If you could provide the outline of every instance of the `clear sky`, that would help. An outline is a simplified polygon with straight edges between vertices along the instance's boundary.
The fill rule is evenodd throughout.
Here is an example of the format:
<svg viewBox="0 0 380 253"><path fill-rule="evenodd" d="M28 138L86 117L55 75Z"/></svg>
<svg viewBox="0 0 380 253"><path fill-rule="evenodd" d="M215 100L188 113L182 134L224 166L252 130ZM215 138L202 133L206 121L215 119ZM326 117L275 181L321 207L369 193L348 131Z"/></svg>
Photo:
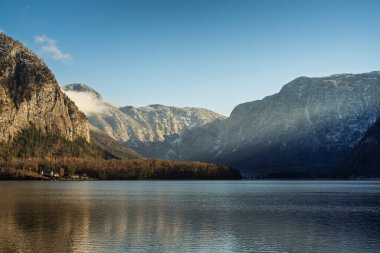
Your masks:
<svg viewBox="0 0 380 253"><path fill-rule="evenodd" d="M159 103L168 105L204 107L228 115L237 104L263 98L276 92L286 83L299 76L323 76L338 73L358 73L380 70L380 1L320 0L311 1L301 0L226 1L220 0L180 0L86 1L82 0L46 1L0 0L0 30L24 43L42 57L52 70L61 84L76 82L87 83L108 99L120 105L140 106Z"/></svg>

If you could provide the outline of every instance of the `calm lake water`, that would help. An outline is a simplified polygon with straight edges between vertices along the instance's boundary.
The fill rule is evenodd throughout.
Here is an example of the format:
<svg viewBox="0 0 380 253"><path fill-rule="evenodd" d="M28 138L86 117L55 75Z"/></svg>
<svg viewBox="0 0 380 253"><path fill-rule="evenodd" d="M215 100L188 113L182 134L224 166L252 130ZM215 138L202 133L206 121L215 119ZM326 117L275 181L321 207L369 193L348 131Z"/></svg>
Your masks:
<svg viewBox="0 0 380 253"><path fill-rule="evenodd" d="M356 252L380 252L380 182L287 181L102 181L100 182L0 182L0 252Z"/></svg>

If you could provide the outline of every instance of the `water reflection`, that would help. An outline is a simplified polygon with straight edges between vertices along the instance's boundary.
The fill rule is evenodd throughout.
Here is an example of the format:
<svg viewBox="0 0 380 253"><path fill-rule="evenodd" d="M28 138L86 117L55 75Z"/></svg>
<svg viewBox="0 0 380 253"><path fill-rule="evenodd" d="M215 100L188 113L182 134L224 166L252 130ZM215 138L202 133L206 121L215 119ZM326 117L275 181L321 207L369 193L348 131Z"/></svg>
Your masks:
<svg viewBox="0 0 380 253"><path fill-rule="evenodd" d="M141 251L158 252L168 251L233 252L375 252L380 249L380 184L371 182L342 183L326 182L315 183L253 182L1 182L0 187L3 196L0 201L0 251L7 252L137 252Z"/></svg>

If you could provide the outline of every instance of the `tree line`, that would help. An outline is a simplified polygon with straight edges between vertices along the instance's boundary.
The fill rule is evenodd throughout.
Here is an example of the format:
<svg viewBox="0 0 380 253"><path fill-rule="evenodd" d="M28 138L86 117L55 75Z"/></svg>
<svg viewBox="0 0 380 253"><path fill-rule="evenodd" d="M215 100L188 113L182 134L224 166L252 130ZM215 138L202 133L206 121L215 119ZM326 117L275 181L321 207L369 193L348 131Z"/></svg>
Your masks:
<svg viewBox="0 0 380 253"><path fill-rule="evenodd" d="M131 180L154 179L240 179L240 172L225 165L189 161L185 162L145 159L119 159L105 150L103 150L93 144L89 144L84 140L69 141L59 135L46 133L39 129L32 127L21 132L12 142L0 144L0 179L47 179L42 172L52 172L59 175L58 179L69 179L81 177L94 179L107 180Z"/></svg>
<svg viewBox="0 0 380 253"><path fill-rule="evenodd" d="M41 174L47 171L51 171L59 174L59 179L72 179L73 176L86 177L93 179L106 180L125 180L170 179L241 179L240 172L225 165L196 162L181 162L161 160L141 159L135 159L131 160L123 159L110 159L110 160L91 158L84 158L64 157L62 158L25 158L27 159L14 158L6 160L0 159L0 179L47 179Z"/></svg>

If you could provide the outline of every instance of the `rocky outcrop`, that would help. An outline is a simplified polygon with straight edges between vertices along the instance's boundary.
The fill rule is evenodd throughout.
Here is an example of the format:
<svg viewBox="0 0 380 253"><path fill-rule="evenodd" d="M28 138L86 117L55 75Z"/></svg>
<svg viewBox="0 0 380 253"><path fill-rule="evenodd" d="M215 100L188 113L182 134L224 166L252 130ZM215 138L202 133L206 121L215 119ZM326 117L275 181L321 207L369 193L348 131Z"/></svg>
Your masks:
<svg viewBox="0 0 380 253"><path fill-rule="evenodd" d="M75 104L61 91L54 76L42 60L26 48L19 42L3 34L0 34L0 142L9 142L19 134L21 130L30 128L32 126L51 134L58 134L64 137L68 140L73 140L82 138L90 142L90 137L88 121L83 113L79 111Z"/></svg>
<svg viewBox="0 0 380 253"><path fill-rule="evenodd" d="M168 136L181 135L184 130L209 123L217 119L221 120L225 117L209 110L189 107L179 108L171 106L157 105L151 105L143 107L136 107L128 106L119 108L109 103L102 98L100 94L85 84L71 84L62 87L66 94L76 102L81 110L85 112L91 125L117 140L121 142L126 142L128 146L133 148L150 143L163 143ZM85 104L81 105L81 101L89 101Z"/></svg>

